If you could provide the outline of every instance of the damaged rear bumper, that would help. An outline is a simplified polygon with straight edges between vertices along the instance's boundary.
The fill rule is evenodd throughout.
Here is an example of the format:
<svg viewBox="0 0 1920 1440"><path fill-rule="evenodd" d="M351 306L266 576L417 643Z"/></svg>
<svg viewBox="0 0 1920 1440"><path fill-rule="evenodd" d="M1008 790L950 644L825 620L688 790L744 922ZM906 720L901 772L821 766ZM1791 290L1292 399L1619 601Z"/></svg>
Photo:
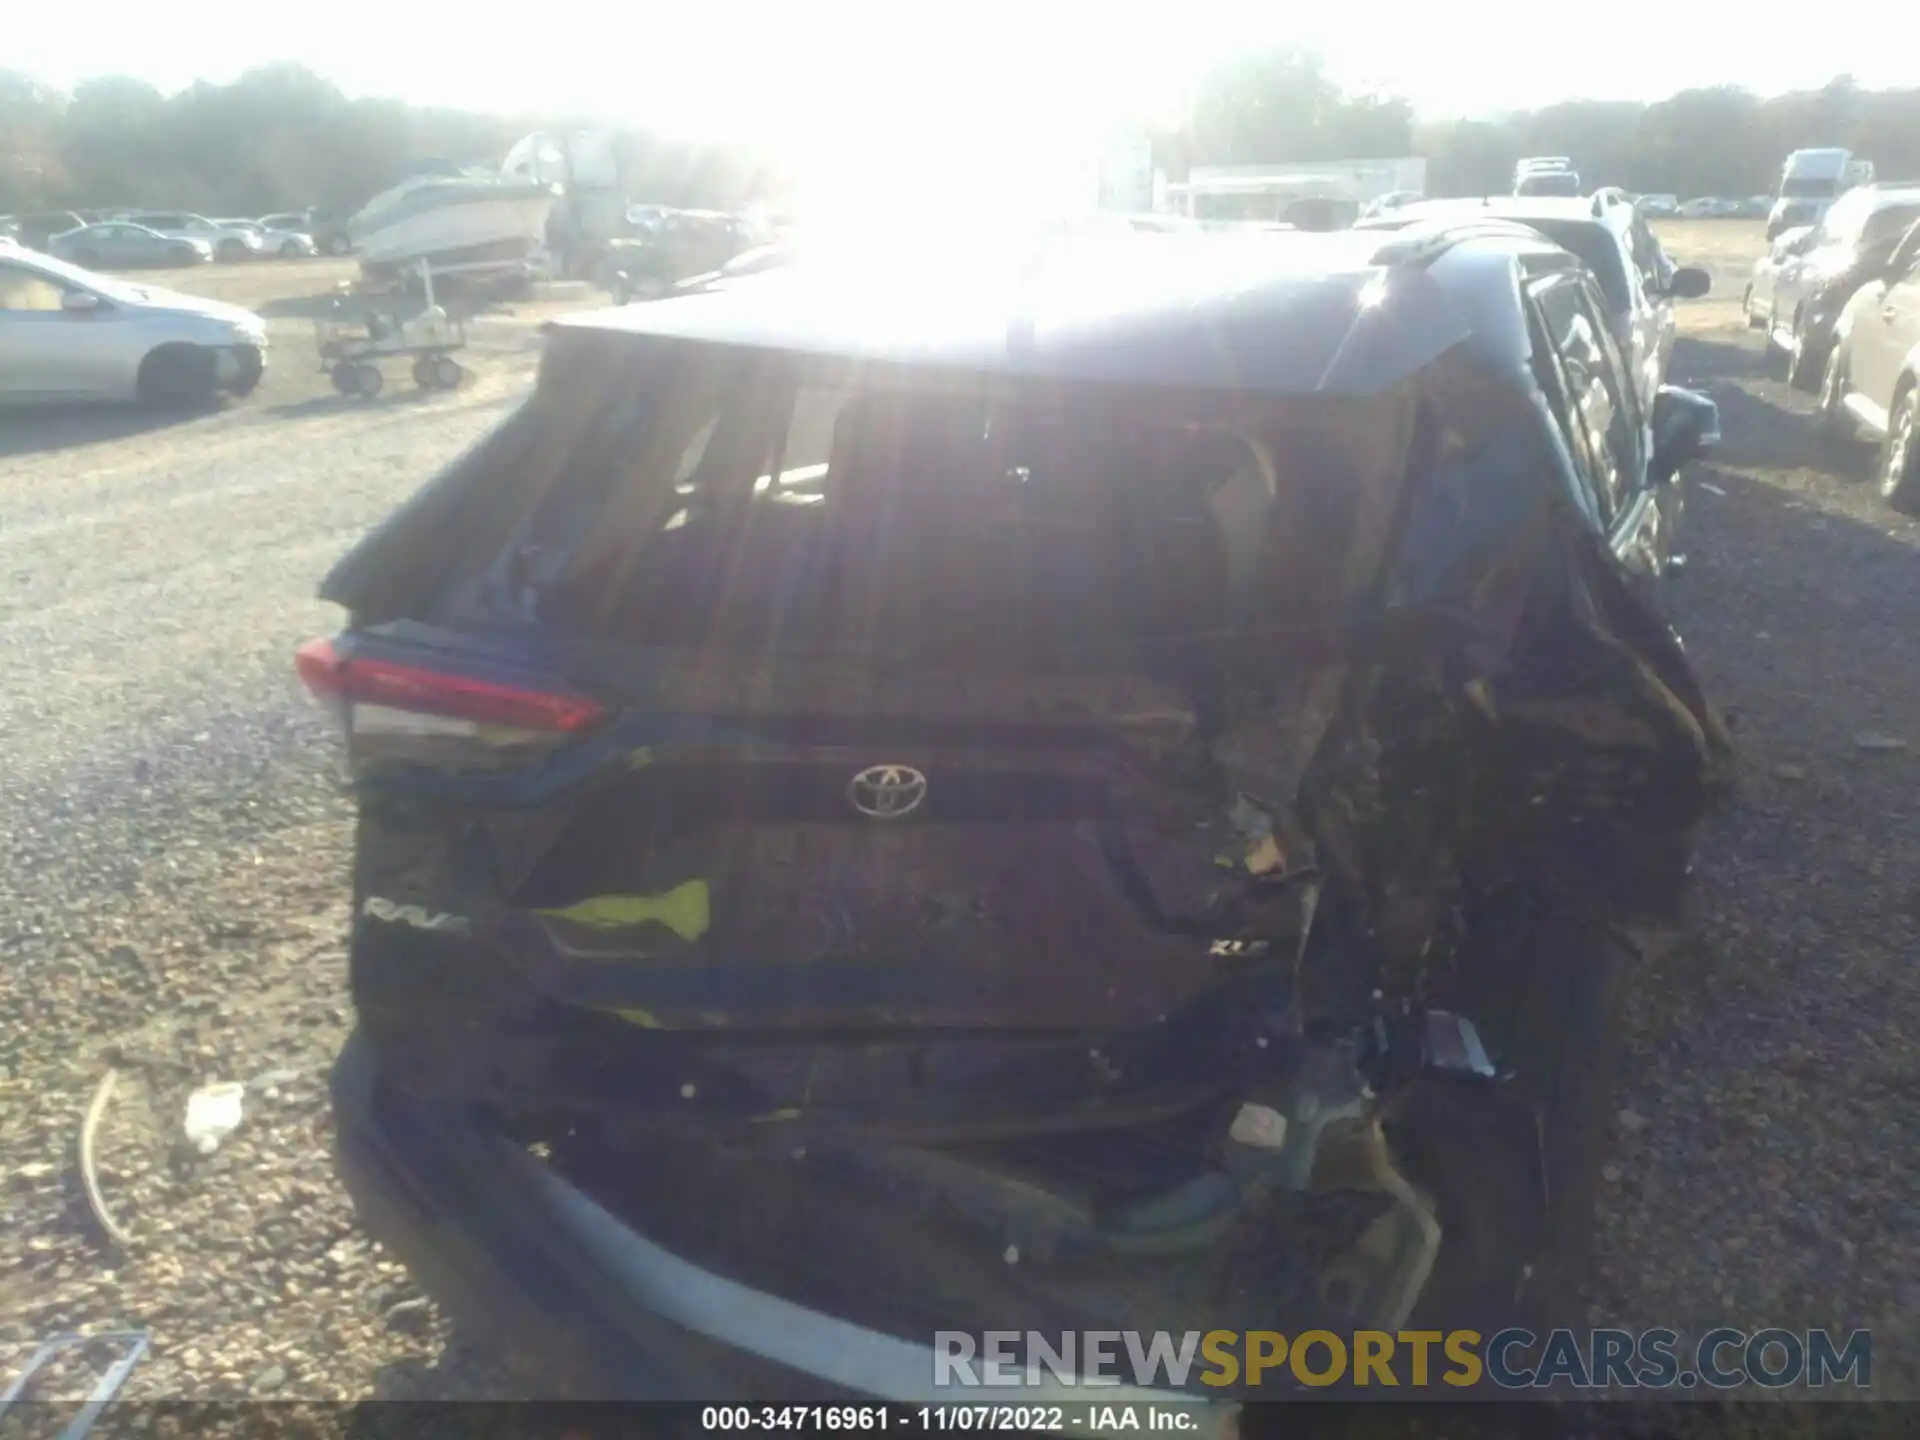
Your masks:
<svg viewBox="0 0 1920 1440"><path fill-rule="evenodd" d="M364 1224L458 1323L536 1365L557 1396L584 1398L766 1401L865 1398L926 1405L981 1397L937 1384L934 1349L836 1318L707 1270L646 1239L530 1153L487 1130L462 1108L414 1099L379 1083L365 1037L356 1034L341 1053L332 1076L338 1170ZM1096 1392L1102 1401L1183 1403L1193 1405L1198 1434L1230 1434L1235 1407L1173 1391L1109 1385ZM1045 1384L1021 1390L1022 1403L1056 1403L1082 1396L1074 1387Z"/></svg>

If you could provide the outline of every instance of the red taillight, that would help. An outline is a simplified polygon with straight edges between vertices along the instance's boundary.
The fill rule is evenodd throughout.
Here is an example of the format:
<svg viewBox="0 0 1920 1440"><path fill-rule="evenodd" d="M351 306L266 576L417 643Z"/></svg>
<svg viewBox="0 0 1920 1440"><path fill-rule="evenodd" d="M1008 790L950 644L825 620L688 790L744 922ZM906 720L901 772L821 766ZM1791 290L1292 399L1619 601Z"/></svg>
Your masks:
<svg viewBox="0 0 1920 1440"><path fill-rule="evenodd" d="M295 666L301 681L316 698L326 700L338 698L341 692L341 659L331 640L317 637L296 649Z"/></svg>
<svg viewBox="0 0 1920 1440"><path fill-rule="evenodd" d="M304 684L318 698L456 718L481 724L551 732L578 732L590 728L607 713L599 703L583 696L518 688L449 673L378 660L343 656L330 640L318 639L298 648L295 666Z"/></svg>

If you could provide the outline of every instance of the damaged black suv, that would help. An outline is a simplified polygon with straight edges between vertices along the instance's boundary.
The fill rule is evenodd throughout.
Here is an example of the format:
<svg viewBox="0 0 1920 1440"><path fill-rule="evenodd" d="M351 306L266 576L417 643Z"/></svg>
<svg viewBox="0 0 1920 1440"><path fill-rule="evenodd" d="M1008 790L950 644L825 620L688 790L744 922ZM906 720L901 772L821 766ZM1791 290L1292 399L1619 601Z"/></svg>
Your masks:
<svg viewBox="0 0 1920 1440"><path fill-rule="evenodd" d="M532 397L347 555L323 585L349 623L299 654L302 678L342 716L359 808L350 978L359 1026L334 1075L340 1169L368 1226L458 1318L541 1360L557 1393L938 1398L933 1332L1351 1328L1463 1322L1553 1305L1578 1283L1607 1122L1615 995L1636 943L1678 922L1692 829L1728 773L1728 741L1664 616L1665 492L1718 435L1712 402L1671 388L1644 414L1590 274L1531 230L1494 223L1391 233L1119 237L968 256L950 269L813 258L686 296L555 323Z"/></svg>

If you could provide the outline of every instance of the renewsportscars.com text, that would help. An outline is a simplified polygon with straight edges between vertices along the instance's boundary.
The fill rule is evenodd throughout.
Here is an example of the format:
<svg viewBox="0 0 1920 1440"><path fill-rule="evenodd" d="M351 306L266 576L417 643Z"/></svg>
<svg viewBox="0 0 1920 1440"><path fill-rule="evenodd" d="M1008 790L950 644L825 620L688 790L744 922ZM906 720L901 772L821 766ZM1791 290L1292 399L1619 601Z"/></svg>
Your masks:
<svg viewBox="0 0 1920 1440"><path fill-rule="evenodd" d="M1485 1336L1475 1331L1305 1331L1291 1336L1273 1331L1023 1333L1018 1331L936 1332L934 1384L957 1391L1062 1384L1086 1386L1323 1388L1330 1387L1460 1390L1488 1383L1505 1390L1712 1390L1846 1387L1866 1391L1872 1384L1871 1333L1850 1331L1718 1328L1689 1340L1673 1329L1534 1332L1511 1328Z"/></svg>

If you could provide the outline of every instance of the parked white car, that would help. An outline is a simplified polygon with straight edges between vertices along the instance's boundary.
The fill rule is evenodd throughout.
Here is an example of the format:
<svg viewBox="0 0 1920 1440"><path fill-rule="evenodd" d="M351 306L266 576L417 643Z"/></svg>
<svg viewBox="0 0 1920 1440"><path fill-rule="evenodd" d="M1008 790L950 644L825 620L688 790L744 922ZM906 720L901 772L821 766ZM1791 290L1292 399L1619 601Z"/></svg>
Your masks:
<svg viewBox="0 0 1920 1440"><path fill-rule="evenodd" d="M262 234L263 252L288 259L313 257L319 253L319 247L303 215L290 213L263 216L256 220L221 221L216 223L250 227Z"/></svg>
<svg viewBox="0 0 1920 1440"><path fill-rule="evenodd" d="M262 237L257 232L223 223L189 212L126 212L113 218L142 226L172 238L205 240L213 249L216 259L229 262L254 258L262 253Z"/></svg>
<svg viewBox="0 0 1920 1440"><path fill-rule="evenodd" d="M242 395L252 392L264 373L268 343L264 319L241 308L96 273L0 239L0 403L138 399L149 403L187 407L209 402L222 393Z"/></svg>

